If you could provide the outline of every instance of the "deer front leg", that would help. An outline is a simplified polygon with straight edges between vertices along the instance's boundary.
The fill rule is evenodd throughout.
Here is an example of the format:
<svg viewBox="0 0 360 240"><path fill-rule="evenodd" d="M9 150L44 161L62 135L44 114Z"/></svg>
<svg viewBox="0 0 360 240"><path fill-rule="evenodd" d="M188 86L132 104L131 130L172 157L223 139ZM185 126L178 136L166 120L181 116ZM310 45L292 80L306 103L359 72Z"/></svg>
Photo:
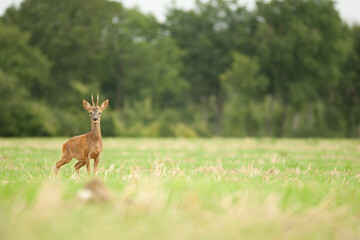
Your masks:
<svg viewBox="0 0 360 240"><path fill-rule="evenodd" d="M100 160L99 155L94 159L94 167L93 174L95 175L97 173L99 161Z"/></svg>
<svg viewBox="0 0 360 240"><path fill-rule="evenodd" d="M91 173L90 164L90 153L89 153L86 160L87 171L89 175Z"/></svg>

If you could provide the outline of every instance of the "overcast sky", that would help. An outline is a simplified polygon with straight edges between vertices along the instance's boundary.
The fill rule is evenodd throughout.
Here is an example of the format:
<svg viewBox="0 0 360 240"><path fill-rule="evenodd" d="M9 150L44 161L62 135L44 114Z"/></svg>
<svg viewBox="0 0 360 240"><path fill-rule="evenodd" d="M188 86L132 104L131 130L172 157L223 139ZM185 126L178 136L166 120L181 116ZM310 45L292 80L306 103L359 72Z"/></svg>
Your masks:
<svg viewBox="0 0 360 240"><path fill-rule="evenodd" d="M171 5L172 0L122 0L125 6L130 7L138 6L142 11L148 13L152 13L160 20L164 20L165 18L166 7ZM337 0L336 6L339 11L341 16L346 22L351 23L356 23L360 24L360 0ZM4 15L3 14L6 8L13 4L18 5L23 0L0 0L0 15ZM177 6L187 9L193 8L195 0L177 0ZM255 0L238 0L243 4L251 8L254 6Z"/></svg>

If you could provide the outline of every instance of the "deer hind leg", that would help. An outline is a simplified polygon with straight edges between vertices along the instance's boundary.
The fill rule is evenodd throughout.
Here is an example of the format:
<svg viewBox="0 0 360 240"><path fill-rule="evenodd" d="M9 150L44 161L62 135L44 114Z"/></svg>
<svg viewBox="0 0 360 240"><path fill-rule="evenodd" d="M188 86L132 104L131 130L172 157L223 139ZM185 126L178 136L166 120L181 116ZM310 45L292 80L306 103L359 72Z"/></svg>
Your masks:
<svg viewBox="0 0 360 240"><path fill-rule="evenodd" d="M56 173L57 175L59 168L65 164L69 163L72 159L72 157L64 155L63 155L61 159L61 160L56 163L55 171L55 175Z"/></svg>
<svg viewBox="0 0 360 240"><path fill-rule="evenodd" d="M86 163L86 161L79 161L79 162L74 165L76 166L74 166L77 173L78 175L79 173L80 168L82 168Z"/></svg>

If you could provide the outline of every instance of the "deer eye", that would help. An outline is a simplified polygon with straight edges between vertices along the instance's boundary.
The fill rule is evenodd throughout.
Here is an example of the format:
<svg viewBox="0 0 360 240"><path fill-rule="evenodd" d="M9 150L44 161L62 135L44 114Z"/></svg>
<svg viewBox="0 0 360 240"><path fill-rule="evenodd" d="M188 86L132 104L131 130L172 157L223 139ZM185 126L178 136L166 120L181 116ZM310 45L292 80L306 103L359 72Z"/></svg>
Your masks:
<svg viewBox="0 0 360 240"><path fill-rule="evenodd" d="M90 112L91 116L93 113L94 112Z"/></svg>
<svg viewBox="0 0 360 240"><path fill-rule="evenodd" d="M99 116L101 113L102 112L98 112Z"/></svg>

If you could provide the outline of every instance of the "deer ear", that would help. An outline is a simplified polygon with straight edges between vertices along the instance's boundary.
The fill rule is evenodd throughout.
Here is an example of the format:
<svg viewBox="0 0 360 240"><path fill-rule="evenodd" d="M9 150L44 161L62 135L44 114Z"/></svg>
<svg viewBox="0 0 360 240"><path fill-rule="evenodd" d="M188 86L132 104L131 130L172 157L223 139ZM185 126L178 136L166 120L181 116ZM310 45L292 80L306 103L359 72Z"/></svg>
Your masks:
<svg viewBox="0 0 360 240"><path fill-rule="evenodd" d="M83 98L83 106L86 110L90 111L92 109L90 104L85 100Z"/></svg>
<svg viewBox="0 0 360 240"><path fill-rule="evenodd" d="M101 111L105 110L108 106L109 102L108 98L107 100L104 101L100 106Z"/></svg>

